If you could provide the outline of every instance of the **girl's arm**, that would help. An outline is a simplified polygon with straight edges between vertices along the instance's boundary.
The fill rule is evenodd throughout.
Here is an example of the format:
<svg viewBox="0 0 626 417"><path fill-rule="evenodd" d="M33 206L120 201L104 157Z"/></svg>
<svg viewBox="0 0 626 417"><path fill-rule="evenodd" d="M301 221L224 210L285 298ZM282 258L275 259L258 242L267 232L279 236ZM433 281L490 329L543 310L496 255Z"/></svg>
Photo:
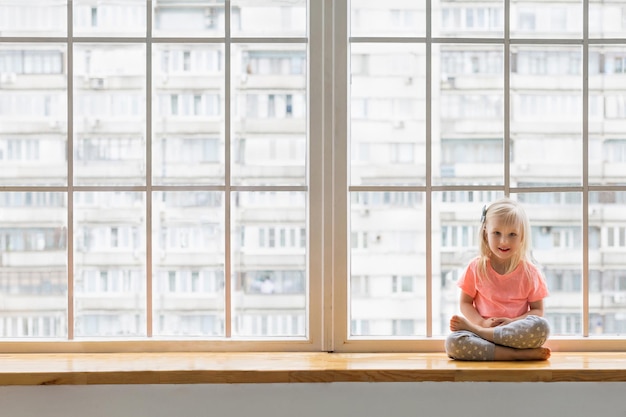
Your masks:
<svg viewBox="0 0 626 417"><path fill-rule="evenodd" d="M478 312L475 307L473 303L473 298L464 292L461 292L460 301L460 310L463 315L471 322L481 327L492 327Z"/></svg>
<svg viewBox="0 0 626 417"><path fill-rule="evenodd" d="M529 303L530 309L526 314L521 317L521 318L525 317L529 315L535 315L541 317L543 316L544 310L543 300L538 300L540 301L531 302Z"/></svg>

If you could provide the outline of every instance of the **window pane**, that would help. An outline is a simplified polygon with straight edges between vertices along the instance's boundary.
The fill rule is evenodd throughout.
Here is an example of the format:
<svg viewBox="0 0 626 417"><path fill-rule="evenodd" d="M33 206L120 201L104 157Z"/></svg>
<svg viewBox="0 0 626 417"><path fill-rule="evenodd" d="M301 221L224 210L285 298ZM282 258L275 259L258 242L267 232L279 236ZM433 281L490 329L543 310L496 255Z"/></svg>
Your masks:
<svg viewBox="0 0 626 417"><path fill-rule="evenodd" d="M582 37L582 16L583 12L581 0L568 2L554 1L545 1L539 2L527 0L511 1L511 37L516 38L578 38Z"/></svg>
<svg viewBox="0 0 626 417"><path fill-rule="evenodd" d="M156 36L168 37L217 36L224 36L224 25L225 13L223 1L196 1L192 2L185 0L153 0L153 29Z"/></svg>
<svg viewBox="0 0 626 417"><path fill-rule="evenodd" d="M550 322L553 336L580 336L582 329L582 290L581 199L578 193L524 193L511 196L522 204L529 217L531 228L531 247L533 259L539 266L546 279L550 294L545 300L545 316ZM441 288L441 295L433 297L434 313L433 334L447 335L449 331L448 321L452 314L458 314L458 303L460 292L456 284L464 272L469 261L478 254L478 244L480 240L480 216L482 206L504 196L500 193L444 192L436 194L433 221L433 290ZM436 301L441 300L440 310ZM441 316L440 326L436 321Z"/></svg>
<svg viewBox="0 0 626 417"><path fill-rule="evenodd" d="M223 184L225 168L224 163L224 122L225 118L224 101L224 49L222 44L168 44L156 44L153 54L153 80L154 86L153 109L153 178L157 184Z"/></svg>
<svg viewBox="0 0 626 417"><path fill-rule="evenodd" d="M350 280L349 285L351 336L422 336L426 333L425 254L424 194L420 193L398 192L361 192L351 193L350 214Z"/></svg>
<svg viewBox="0 0 626 417"><path fill-rule="evenodd" d="M307 54L305 45L291 44L240 44L233 48L238 64L233 65L234 100L233 113L233 139L231 147L232 173L233 183L249 185L302 185L306 182L307 134L307 104L309 97L307 86Z"/></svg>
<svg viewBox="0 0 626 417"><path fill-rule="evenodd" d="M75 36L146 36L146 12L147 0L125 0L121 2L117 0L100 0L96 2L92 0L72 0L74 25L73 30Z"/></svg>
<svg viewBox="0 0 626 417"><path fill-rule="evenodd" d="M308 295L307 264L307 235L306 194L299 192L263 192L237 192L233 194L232 205L234 215L231 244L233 261L232 288L233 334L242 337L305 337L308 333L307 305Z"/></svg>
<svg viewBox="0 0 626 417"><path fill-rule="evenodd" d="M561 335L580 336L582 331L582 205L581 193L553 192L555 193L520 193L517 198L523 205L529 217L531 228L533 257L540 266L545 276L550 294L544 301L545 316L550 323L552 336Z"/></svg>
<svg viewBox="0 0 626 417"><path fill-rule="evenodd" d="M288 1L280 0L231 0L231 33L235 36L270 36L274 37L305 36L307 32L307 0L292 0Z"/></svg>
<svg viewBox="0 0 626 417"><path fill-rule="evenodd" d="M46 192L5 192L0 195L0 296L3 302L5 313L0 316L0 338L63 338L67 336L67 203L64 193ZM19 306L19 313L15 311L13 306Z"/></svg>
<svg viewBox="0 0 626 417"><path fill-rule="evenodd" d="M440 68L439 82L433 83L433 103L439 103L433 106L434 131L439 133L439 143L433 142L433 161L439 156L439 164L434 165L433 182L443 184L502 184L504 172L504 96L503 51L501 46L441 44L433 46L433 68Z"/></svg>
<svg viewBox="0 0 626 417"><path fill-rule="evenodd" d="M524 183L539 185L581 185L582 169L582 94L581 90L582 82L581 66L582 54L580 47L564 46L527 46L511 47L511 172L519 184ZM555 162L555 155L559 156Z"/></svg>
<svg viewBox="0 0 626 417"><path fill-rule="evenodd" d="M8 37L15 36L38 37L66 36L67 32L67 0L35 0L28 1L0 0L0 33L4 36Z"/></svg>
<svg viewBox="0 0 626 417"><path fill-rule="evenodd" d="M3 43L0 48L0 185L65 185L67 181L66 155L67 143L67 95L66 46L57 44Z"/></svg>
<svg viewBox="0 0 626 417"><path fill-rule="evenodd" d="M592 38L622 38L626 27L626 5L619 1L612 2L594 1L589 1L589 36Z"/></svg>
<svg viewBox="0 0 626 417"><path fill-rule="evenodd" d="M432 26L434 36L449 37L502 37L504 34L504 0L492 0L485 2L461 2L441 0L432 0Z"/></svg>
<svg viewBox="0 0 626 417"><path fill-rule="evenodd" d="M425 50L423 45L414 45L383 43L370 44L353 43L351 47L350 138L351 161L350 168L352 185L385 184L423 184L425 180Z"/></svg>
<svg viewBox="0 0 626 417"><path fill-rule="evenodd" d="M145 72L145 45L135 45L109 44L105 45L89 44L77 44L74 50L74 126L75 184L145 184L145 125L146 121Z"/></svg>
<svg viewBox="0 0 626 417"><path fill-rule="evenodd" d="M626 254L626 223L623 215L626 208L626 192L606 192L590 192L589 228L590 240L589 254L590 258L590 309L589 313L590 333L597 336L608 335L626 335L626 269L623 261Z"/></svg>
<svg viewBox="0 0 626 417"><path fill-rule="evenodd" d="M154 194L153 205L153 283L154 303L153 326L155 335L170 336L224 336L224 269L225 265L224 236L224 209L222 193L196 192L159 192Z"/></svg>
<svg viewBox="0 0 626 417"><path fill-rule="evenodd" d="M623 86L626 81L626 46L589 46L589 69L590 83L589 112L590 128L589 159L590 183L598 185L607 184L626 184L626 129L623 124L626 119L626 90Z"/></svg>
<svg viewBox="0 0 626 417"><path fill-rule="evenodd" d="M350 31L352 36L425 36L426 2L423 0L374 2L367 0L350 0Z"/></svg>
<svg viewBox="0 0 626 417"><path fill-rule="evenodd" d="M432 277L433 299L433 335L444 336L449 334L449 322L451 315L459 313L459 302L460 290L456 284L464 272L470 260L478 255L478 244L480 240L480 219L483 206L504 196L501 191L444 191L433 194L432 239L433 267Z"/></svg>
<svg viewBox="0 0 626 417"><path fill-rule="evenodd" d="M78 192L74 194L74 279L75 337L132 337L146 335L146 283L145 200L142 192Z"/></svg>

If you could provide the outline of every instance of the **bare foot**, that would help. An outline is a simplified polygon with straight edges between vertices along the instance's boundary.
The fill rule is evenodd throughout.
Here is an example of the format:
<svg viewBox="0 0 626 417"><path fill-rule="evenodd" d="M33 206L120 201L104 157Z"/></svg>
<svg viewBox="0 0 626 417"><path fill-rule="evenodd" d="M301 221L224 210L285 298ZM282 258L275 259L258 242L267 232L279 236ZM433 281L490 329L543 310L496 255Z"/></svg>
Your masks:
<svg viewBox="0 0 626 417"><path fill-rule="evenodd" d="M506 361L543 361L548 359L551 355L551 351L548 347L543 347L528 349L518 349L505 347L497 345L495 349L495 360Z"/></svg>
<svg viewBox="0 0 626 417"><path fill-rule="evenodd" d="M454 315L450 320L450 331L456 331L465 330L473 333L488 341L494 342L494 328L487 328L481 327L471 322L462 316L458 315Z"/></svg>
<svg viewBox="0 0 626 417"><path fill-rule="evenodd" d="M450 321L450 330L453 331L467 330L475 333L479 333L477 331L479 327L470 322L462 316L457 315L453 315Z"/></svg>

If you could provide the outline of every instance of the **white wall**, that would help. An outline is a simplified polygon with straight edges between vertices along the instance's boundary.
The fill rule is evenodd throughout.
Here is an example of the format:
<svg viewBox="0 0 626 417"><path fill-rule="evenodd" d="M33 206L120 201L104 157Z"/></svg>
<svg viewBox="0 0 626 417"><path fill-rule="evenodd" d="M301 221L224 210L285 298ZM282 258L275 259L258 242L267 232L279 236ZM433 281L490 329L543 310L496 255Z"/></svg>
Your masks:
<svg viewBox="0 0 626 417"><path fill-rule="evenodd" d="M193 385L30 386L0 387L0 417L184 417L209 416L224 417L237 416L274 417L328 417L332 416L353 417L395 417L399 416L450 417L480 416L535 417L543 416L558 417L626 417L626 382L602 383L480 383L417 382L413 383L320 383L272 384Z"/></svg>

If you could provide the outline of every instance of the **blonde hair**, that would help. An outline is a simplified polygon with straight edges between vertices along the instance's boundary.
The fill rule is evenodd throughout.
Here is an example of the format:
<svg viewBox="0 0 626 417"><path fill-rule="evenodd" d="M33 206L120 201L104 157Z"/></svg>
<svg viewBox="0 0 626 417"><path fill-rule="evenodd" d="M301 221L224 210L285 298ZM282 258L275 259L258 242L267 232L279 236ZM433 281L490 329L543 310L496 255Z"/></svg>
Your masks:
<svg viewBox="0 0 626 417"><path fill-rule="evenodd" d="M528 272L529 265L533 263L530 252L531 235L529 219L521 205L515 201L505 197L494 202L488 206L483 207L483 214L481 220L479 250L480 252L477 267L479 279L488 277L487 271L487 267L491 254L487 240L486 227L487 222L492 219L497 218L502 221L505 225L515 227L520 229L520 240L518 250L511 258L511 261L505 274L512 273L521 262Z"/></svg>

